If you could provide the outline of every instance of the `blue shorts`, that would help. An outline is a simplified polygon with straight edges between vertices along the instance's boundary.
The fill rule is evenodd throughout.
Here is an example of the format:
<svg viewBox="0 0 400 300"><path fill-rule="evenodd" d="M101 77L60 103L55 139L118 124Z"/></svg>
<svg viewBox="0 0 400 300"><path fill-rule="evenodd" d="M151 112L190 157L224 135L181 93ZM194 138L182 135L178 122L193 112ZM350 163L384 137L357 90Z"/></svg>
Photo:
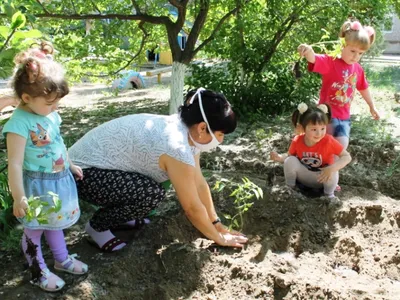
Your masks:
<svg viewBox="0 0 400 300"><path fill-rule="evenodd" d="M340 120L336 118L332 118L331 122L327 127L327 133L332 135L334 137L340 137L345 136L349 138L350 136L351 123L350 119L346 120Z"/></svg>

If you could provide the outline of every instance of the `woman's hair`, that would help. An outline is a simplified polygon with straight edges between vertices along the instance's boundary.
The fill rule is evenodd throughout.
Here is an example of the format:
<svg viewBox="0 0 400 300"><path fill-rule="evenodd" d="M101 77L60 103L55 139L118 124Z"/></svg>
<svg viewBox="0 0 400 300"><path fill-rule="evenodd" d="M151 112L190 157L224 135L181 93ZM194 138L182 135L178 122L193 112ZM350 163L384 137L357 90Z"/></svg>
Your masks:
<svg viewBox="0 0 400 300"><path fill-rule="evenodd" d="M50 43L42 42L39 48L32 48L18 54L15 56L14 61L16 66L12 80L12 86L18 98L21 99L24 93L32 97L44 97L50 101L53 101L63 97L69 93L69 88L64 76L65 73L63 67L52 59L51 54L54 50Z"/></svg>
<svg viewBox="0 0 400 300"><path fill-rule="evenodd" d="M330 123L331 119L331 111L330 106L325 104L321 104L317 106L308 106L304 103L299 104L297 109L293 112L292 117L292 124L296 127L299 123L305 131L307 125L311 124L315 125L316 124L324 124L326 125Z"/></svg>
<svg viewBox="0 0 400 300"><path fill-rule="evenodd" d="M375 35L376 37L375 31L372 27L368 26L362 26L360 22L356 20L348 20L343 23L340 30L339 37L345 38L346 45L351 45L356 46L364 50L368 50L375 40Z"/></svg>
<svg viewBox="0 0 400 300"><path fill-rule="evenodd" d="M236 128L237 124L237 119L235 114L232 110L230 104L222 93L218 93L210 90L201 90L201 96L203 109L209 125L212 131L221 131L226 134L233 132ZM201 122L205 122L200 109L199 100L198 95L191 101L197 90L190 90L187 94L183 105L179 107L180 117L187 127L190 127Z"/></svg>

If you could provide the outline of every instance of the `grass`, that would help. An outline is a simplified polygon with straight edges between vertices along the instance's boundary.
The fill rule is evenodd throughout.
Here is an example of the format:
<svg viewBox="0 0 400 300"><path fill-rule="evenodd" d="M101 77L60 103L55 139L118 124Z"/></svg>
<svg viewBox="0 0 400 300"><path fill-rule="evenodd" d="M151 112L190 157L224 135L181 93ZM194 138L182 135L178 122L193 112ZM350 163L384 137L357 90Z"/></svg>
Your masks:
<svg viewBox="0 0 400 300"><path fill-rule="evenodd" d="M375 88L384 89L395 92L400 92L400 66L398 65L387 66L381 65L367 65L364 69L369 82L371 86Z"/></svg>

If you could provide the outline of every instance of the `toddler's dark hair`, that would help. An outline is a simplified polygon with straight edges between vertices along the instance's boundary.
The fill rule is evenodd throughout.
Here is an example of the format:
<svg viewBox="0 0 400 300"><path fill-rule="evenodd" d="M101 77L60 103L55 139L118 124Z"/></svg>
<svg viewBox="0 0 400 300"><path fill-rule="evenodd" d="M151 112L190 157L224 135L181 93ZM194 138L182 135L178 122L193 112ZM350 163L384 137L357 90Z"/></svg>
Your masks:
<svg viewBox="0 0 400 300"><path fill-rule="evenodd" d="M326 106L327 110L326 114L322 109L320 105L316 106L308 106L306 111L302 112L301 114L299 108L295 110L292 115L292 123L295 127L299 124L305 129L308 124L323 124L327 125L330 123L331 119L331 110L329 105L325 104L320 104Z"/></svg>
<svg viewBox="0 0 400 300"><path fill-rule="evenodd" d="M203 90L201 92L202 104L206 118L212 131L221 131L226 134L233 132L236 128L237 124L237 118L235 114L232 110L230 104L222 93L218 93L211 90ZM200 108L198 95L194 97L192 104L190 104L190 100L195 94L197 90L190 90L187 94L183 105L179 107L180 116L182 120L188 128L195 124L197 124L204 121Z"/></svg>
<svg viewBox="0 0 400 300"><path fill-rule="evenodd" d="M58 63L52 60L51 56L48 56L48 50L35 48L20 53L15 57L14 61L16 65L15 71L12 80L12 86L17 97L21 100L24 93L32 97L44 97L50 101L53 101L63 97L69 93L69 88L64 76L65 73L63 67ZM49 43L42 45L48 47Z"/></svg>

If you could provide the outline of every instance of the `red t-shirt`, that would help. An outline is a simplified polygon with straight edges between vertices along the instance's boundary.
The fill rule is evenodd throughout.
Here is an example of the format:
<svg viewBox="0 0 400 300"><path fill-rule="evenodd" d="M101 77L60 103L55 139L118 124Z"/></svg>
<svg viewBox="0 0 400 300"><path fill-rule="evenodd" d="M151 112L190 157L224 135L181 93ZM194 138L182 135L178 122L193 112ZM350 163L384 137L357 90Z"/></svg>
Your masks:
<svg viewBox="0 0 400 300"><path fill-rule="evenodd" d="M313 171L318 171L322 167L333 164L335 155L339 155L343 150L343 146L329 134L327 134L317 143L311 147L307 146L304 141L304 134L295 136L292 142L288 151L290 155L295 156L299 159L301 163L309 169Z"/></svg>
<svg viewBox="0 0 400 300"><path fill-rule="evenodd" d="M316 72L322 75L322 84L319 103L322 104L329 104L331 108L333 118L337 118L341 120L346 120L350 118L350 106L355 94L356 89L359 90L364 90L368 88L368 83L361 65L357 63L349 65L340 58L334 58L324 54L323 55L315 54L315 64L308 63L308 71Z"/></svg>

